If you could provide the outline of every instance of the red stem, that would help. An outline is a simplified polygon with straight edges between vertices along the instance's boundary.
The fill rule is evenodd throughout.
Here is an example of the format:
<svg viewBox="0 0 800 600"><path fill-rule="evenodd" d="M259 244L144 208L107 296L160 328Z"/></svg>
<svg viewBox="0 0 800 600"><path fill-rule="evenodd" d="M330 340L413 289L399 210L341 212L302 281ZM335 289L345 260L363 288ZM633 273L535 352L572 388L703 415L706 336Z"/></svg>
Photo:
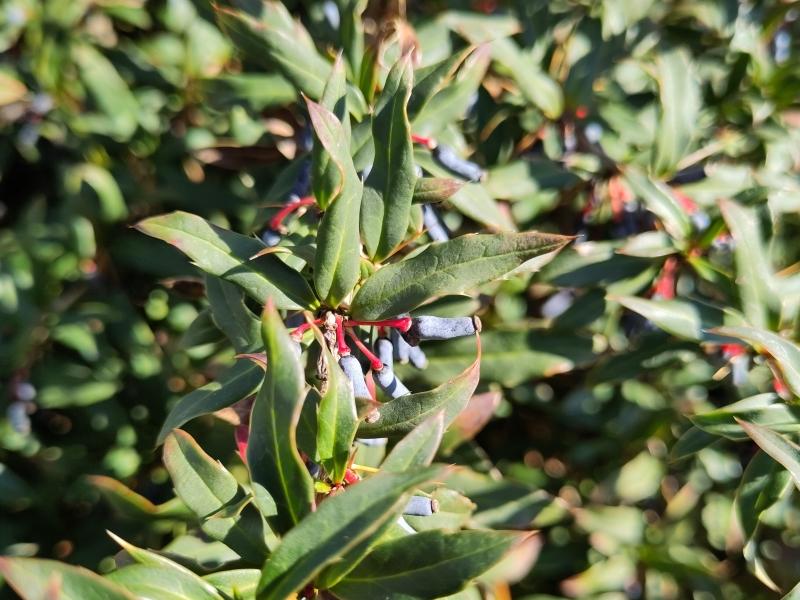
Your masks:
<svg viewBox="0 0 800 600"><path fill-rule="evenodd" d="M433 138L412 134L411 137L413 143L420 144L425 146L429 149L433 149L437 146L437 142Z"/></svg>
<svg viewBox="0 0 800 600"><path fill-rule="evenodd" d="M279 230L282 226L283 221L292 213L303 207L313 205L315 202L315 198L308 196L288 203L282 208L270 219L269 224L270 228L274 230Z"/></svg>
<svg viewBox="0 0 800 600"><path fill-rule="evenodd" d="M384 366L381 360L361 341L353 331L349 331L347 332L355 344L358 348L370 362L371 368L375 371L380 371Z"/></svg>
<svg viewBox="0 0 800 600"><path fill-rule="evenodd" d="M340 356L346 356L350 354L350 349L347 345L345 341L344 335L343 320L340 315L336 315L336 330L337 346L338 352Z"/></svg>
<svg viewBox="0 0 800 600"><path fill-rule="evenodd" d="M411 317L401 317L397 318L374 321L346 320L344 324L347 327L363 326L396 328L405 333L410 329L412 322Z"/></svg>
<svg viewBox="0 0 800 600"><path fill-rule="evenodd" d="M307 330L313 325L319 325L323 323L322 319L317 319L312 322L306 322L302 324L297 327L291 332L291 336L296 339L300 340Z"/></svg>

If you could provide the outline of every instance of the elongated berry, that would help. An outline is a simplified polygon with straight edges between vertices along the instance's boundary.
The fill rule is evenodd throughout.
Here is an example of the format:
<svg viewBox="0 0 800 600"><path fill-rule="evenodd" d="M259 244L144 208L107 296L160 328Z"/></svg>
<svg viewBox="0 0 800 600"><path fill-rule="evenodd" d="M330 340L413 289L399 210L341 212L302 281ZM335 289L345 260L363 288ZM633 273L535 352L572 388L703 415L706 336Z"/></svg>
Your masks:
<svg viewBox="0 0 800 600"><path fill-rule="evenodd" d="M358 359L351 355L346 355L339 358L339 365L352 384L355 397L360 398L365 398L370 399L371 397L365 381L365 377Z"/></svg>
<svg viewBox="0 0 800 600"><path fill-rule="evenodd" d="M438 502L434 499L423 496L412 496L403 511L403 515L418 516L430 516L438 512Z"/></svg>
<svg viewBox="0 0 800 600"><path fill-rule="evenodd" d="M391 369L384 365L382 369L373 372L374 378L381 390L393 399L411 394L408 389L397 377Z"/></svg>
<svg viewBox="0 0 800 600"><path fill-rule="evenodd" d="M484 172L478 164L459 157L451 147L440 144L433 149L432 154L434 159L442 166L459 176L469 181L477 182L483 178Z"/></svg>
<svg viewBox="0 0 800 600"><path fill-rule="evenodd" d="M411 326L404 336L411 346L416 345L422 340L442 340L473 335L480 330L479 320L475 317L465 317L453 318L429 316L413 317Z"/></svg>
<svg viewBox="0 0 800 600"><path fill-rule="evenodd" d="M450 239L450 235L445 225L439 216L436 210L433 206L427 204L423 206L423 223L429 237L434 241L447 241Z"/></svg>
<svg viewBox="0 0 800 600"><path fill-rule="evenodd" d="M393 329L391 332L391 339L394 349L394 357L402 364L407 364L409 361L411 347L406 340L402 337L398 331Z"/></svg>
<svg viewBox="0 0 800 600"><path fill-rule="evenodd" d="M357 438L356 441L361 444L365 446L372 447L381 447L386 446L388 442L388 438Z"/></svg>
<svg viewBox="0 0 800 600"><path fill-rule="evenodd" d="M421 347L417 346L410 346L409 353L409 359L411 363L414 367L418 369L422 369L426 368L428 363L427 358L424 352Z"/></svg>
<svg viewBox="0 0 800 600"><path fill-rule="evenodd" d="M387 337L381 337L376 340L375 347L376 354L385 367L391 370L393 366L394 348L392 343Z"/></svg>

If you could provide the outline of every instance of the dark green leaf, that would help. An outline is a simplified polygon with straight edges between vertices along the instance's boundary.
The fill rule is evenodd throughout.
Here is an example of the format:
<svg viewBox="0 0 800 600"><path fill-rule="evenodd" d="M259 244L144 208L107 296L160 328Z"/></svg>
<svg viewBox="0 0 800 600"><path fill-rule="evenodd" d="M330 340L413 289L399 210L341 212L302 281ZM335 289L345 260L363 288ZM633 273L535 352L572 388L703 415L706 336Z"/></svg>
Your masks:
<svg viewBox="0 0 800 600"><path fill-rule="evenodd" d="M264 380L253 407L247 451L247 461L253 481L263 487L273 497L279 513L271 519L275 530L281 533L289 530L312 510L314 499L313 481L296 448L296 429L305 395L303 389L303 372L296 351L296 343L292 341L276 309L268 302L262 318L262 331L268 366Z"/></svg>
<svg viewBox="0 0 800 600"><path fill-rule="evenodd" d="M514 234L489 234L467 235L445 242L432 244L419 254L399 262L385 266L367 280L357 293L351 305L351 312L354 317L364 319L378 319L391 317L412 310L424 302L441 295L459 293L500 277L524 265L527 261L539 257L537 266L541 266L570 241L570 237L534 232Z"/></svg>
<svg viewBox="0 0 800 600"><path fill-rule="evenodd" d="M89 600L133 600L135 596L121 587L81 567L73 566L51 560L24 558L0 557L0 573L11 588L18 593L22 600L42 600L48 598L57 598Z"/></svg>

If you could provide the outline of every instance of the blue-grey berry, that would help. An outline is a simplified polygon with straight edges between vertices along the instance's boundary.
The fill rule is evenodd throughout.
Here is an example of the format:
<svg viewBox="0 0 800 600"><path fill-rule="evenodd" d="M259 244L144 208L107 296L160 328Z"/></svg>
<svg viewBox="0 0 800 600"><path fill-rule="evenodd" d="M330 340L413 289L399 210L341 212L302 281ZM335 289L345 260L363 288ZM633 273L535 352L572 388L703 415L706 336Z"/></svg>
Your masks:
<svg viewBox="0 0 800 600"><path fill-rule="evenodd" d="M442 340L473 335L480 330L480 320L476 317L463 317L453 318L429 316L413 317L411 326L404 336L407 341L413 346L417 345L422 340Z"/></svg>
<svg viewBox="0 0 800 600"><path fill-rule="evenodd" d="M361 398L372 399L367 387L362 369L358 359L351 355L346 355L339 358L339 365L352 384L355 397Z"/></svg>
<svg viewBox="0 0 800 600"><path fill-rule="evenodd" d="M407 364L409 361L411 347L408 343L399 333L395 328L391 332L391 339L394 349L394 357L402 364Z"/></svg>
<svg viewBox="0 0 800 600"><path fill-rule="evenodd" d="M427 358L424 352L420 346L410 346L409 355L409 359L411 363L414 367L418 369L422 369L426 368L428 363Z"/></svg>
<svg viewBox="0 0 800 600"><path fill-rule="evenodd" d="M430 516L438 512L438 503L435 499L423 496L412 496L403 511L403 515L418 516Z"/></svg>
<svg viewBox="0 0 800 600"><path fill-rule="evenodd" d="M423 207L423 223L429 237L436 242L447 241L451 238L449 232L446 226L439 216L435 208L429 204L425 204Z"/></svg>
<svg viewBox="0 0 800 600"><path fill-rule="evenodd" d="M393 367L394 348L392 343L387 337L380 337L376 340L375 347L376 354L385 367L392 369Z"/></svg>
<svg viewBox="0 0 800 600"><path fill-rule="evenodd" d="M373 376L376 382L383 392L393 399L411 394L408 388L401 382L390 368L384 365L384 368L373 372Z"/></svg>
<svg viewBox="0 0 800 600"><path fill-rule="evenodd" d="M483 169L475 163L458 156L454 150L450 147L445 145L437 145L432 152L433 158L442 166L459 176L468 181L476 182L481 180L484 175Z"/></svg>

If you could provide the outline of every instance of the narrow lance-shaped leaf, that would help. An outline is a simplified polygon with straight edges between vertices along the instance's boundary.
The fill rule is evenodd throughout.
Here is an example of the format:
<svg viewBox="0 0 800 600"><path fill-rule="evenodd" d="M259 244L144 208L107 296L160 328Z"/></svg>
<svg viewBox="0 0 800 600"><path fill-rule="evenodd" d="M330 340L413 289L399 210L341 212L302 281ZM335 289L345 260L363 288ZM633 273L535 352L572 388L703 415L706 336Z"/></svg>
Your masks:
<svg viewBox="0 0 800 600"><path fill-rule="evenodd" d="M296 448L296 429L304 397L303 388L303 372L291 339L273 304L267 303L262 320L262 330L268 366L264 380L253 407L247 451L247 460L253 481L267 491L272 497L277 507L277 515L271 518L275 530L280 533L290 529L312 510L314 499L313 481Z"/></svg>
<svg viewBox="0 0 800 600"><path fill-rule="evenodd" d="M533 232L508 234L489 234L467 235L445 242L432 244L419 254L405 260L385 266L367 280L357 293L351 305L351 314L356 318L372 320L391 317L411 310L428 300L441 295L459 293L503 276L524 264L531 259L549 254L553 256L572 239L566 236Z"/></svg>
<svg viewBox="0 0 800 600"><path fill-rule="evenodd" d="M698 116L701 105L700 90L696 80L691 59L685 51L675 50L660 54L657 62L661 112L655 150L652 160L652 170L657 177L673 173L681 160L687 153L697 128Z"/></svg>
<svg viewBox="0 0 800 600"><path fill-rule="evenodd" d="M472 365L456 377L432 390L400 397L380 405L378 409L379 417L371 422L363 422L360 426L358 432L359 437L369 438L376 437L397 437L407 434L431 416L439 412L443 412L443 426L446 428L464 408L475 390L480 379L480 345L478 345L478 355Z"/></svg>
<svg viewBox="0 0 800 600"><path fill-rule="evenodd" d="M254 394L263 380L263 371L260 367L248 360L240 360L229 369L223 372L216 381L211 382L199 388L184 396L177 402L168 415L159 433L157 442L161 444L170 432L199 416L212 413L232 405Z"/></svg>
<svg viewBox="0 0 800 600"><path fill-rule="evenodd" d="M314 281L317 293L334 309L351 293L360 276L360 246L358 223L362 191L362 186L353 165L349 150L349 140L345 138L342 126L333 113L313 101L307 100L310 117L317 137L340 172L342 183L340 193L332 200L321 221L318 234L314 273Z"/></svg>
<svg viewBox="0 0 800 600"><path fill-rule="evenodd" d="M408 119L407 106L413 81L410 55L406 55L391 68L374 116L372 128L375 151L374 163L364 186L361 213L361 234L368 256L379 261L389 256L403 240L408 228L410 209L416 181L410 123Z"/></svg>
<svg viewBox="0 0 800 600"><path fill-rule="evenodd" d="M137 598L165 598L185 600L224 600L222 595L211 585L190 571L183 571L163 565L156 565L134 564L114 571L105 577L135 594ZM91 598L91 596L74 596L76 598ZM73 596L63 596L71 599Z"/></svg>
<svg viewBox="0 0 800 600"><path fill-rule="evenodd" d="M776 308L778 300L771 288L774 280L770 258L763 242L758 214L754 208L745 207L733 201L720 200L720 209L735 243L736 281L741 299L742 308L751 326L762 328L766 327L769 308Z"/></svg>
<svg viewBox="0 0 800 600"><path fill-rule="evenodd" d="M273 1L250 3L235 1L226 3L235 6L226 6L222 3L214 5L220 25L241 51L250 59L269 69L277 68L283 75L306 95L316 99L321 97L331 66L318 53L310 36L303 26L295 21L282 3Z"/></svg>
<svg viewBox="0 0 800 600"><path fill-rule="evenodd" d="M800 446L792 442L788 438L765 427L737 419L737 421L747 434L757 445L785 468L791 476L796 487L800 490Z"/></svg>
<svg viewBox="0 0 800 600"><path fill-rule="evenodd" d="M237 286L218 277L207 275L205 279L206 293L209 301L212 317L214 322L230 341L237 353L251 352L261 347L260 330L260 322L246 305L243 290Z"/></svg>
<svg viewBox="0 0 800 600"><path fill-rule="evenodd" d="M198 216L181 211L149 218L139 222L136 226L140 231L171 244L185 254L203 271L239 285L254 299L263 305L269 297L280 309L316 309L319 304L305 279L275 256L270 254L250 259L265 247L258 240L213 225Z"/></svg>
<svg viewBox="0 0 800 600"><path fill-rule="evenodd" d="M448 533L438 530L430 530L377 545L359 565L331 590L342 600L357 600L374 598L378 589L382 597L440 597L455 593L499 561L521 536L517 533L478 530Z"/></svg>
<svg viewBox="0 0 800 600"><path fill-rule="evenodd" d="M746 543L752 539L757 530L760 516L762 512L774 504L784 492L787 486L791 486L791 478L788 473L765 452L760 451L753 456L743 474L737 490L734 505L735 510L741 525Z"/></svg>
<svg viewBox="0 0 800 600"><path fill-rule="evenodd" d="M52 560L12 557L0 557L0 573L11 588L18 593L21 600L41 600L45 598L79 598L89 600L134 600L135 596L116 584L84 568L70 565Z"/></svg>
<svg viewBox="0 0 800 600"><path fill-rule="evenodd" d="M348 488L345 492L329 497L311 514L285 535L281 543L267 561L262 571L258 596L259 600L282 600L308 583L326 566L336 560L352 548L366 540L388 520L394 518L396 514L405 505L408 491L441 473L438 469L430 468L402 474L380 473Z"/></svg>
<svg viewBox="0 0 800 600"><path fill-rule="evenodd" d="M427 102L450 82L461 64L475 50L475 46L470 46L432 65L414 71L414 77L415 83L408 104L409 119L413 119L424 107Z"/></svg>
<svg viewBox="0 0 800 600"><path fill-rule="evenodd" d="M674 196L666 184L654 181L635 167L629 166L626 170L624 176L634 193L642 199L649 210L659 217L667 232L678 242L685 240L691 233L692 225L685 211Z"/></svg>
<svg viewBox="0 0 800 600"><path fill-rule="evenodd" d="M312 187L315 199L322 210L326 210L329 206L341 193L344 182L341 167L332 161L330 154L316 136L315 143L312 152ZM344 65L340 54L337 58L323 92L320 105L332 112L342 125L342 134L346 139L350 139L350 122L346 102L346 81Z"/></svg>
<svg viewBox="0 0 800 600"><path fill-rule="evenodd" d="M412 200L413 204L424 204L441 202L450 198L460 190L465 185L461 181L445 177L423 177L417 179L415 185Z"/></svg>
<svg viewBox="0 0 800 600"><path fill-rule="evenodd" d="M323 466L331 477L334 483L339 483L343 480L349 460L351 449L358 425L358 418L352 386L323 342L322 346L328 374L327 389L320 399L317 416L317 427L316 446L318 455Z"/></svg>
<svg viewBox="0 0 800 600"><path fill-rule="evenodd" d="M418 425L400 441L394 447L381 465L382 470L388 472L402 472L429 465L435 456L442 438L444 429L444 411L442 410L427 418Z"/></svg>
<svg viewBox="0 0 800 600"><path fill-rule="evenodd" d="M235 478L222 464L208 456L191 436L182 430L175 430L167 438L164 445L164 463L170 475L177 495L200 517L207 517L217 512L236 498L240 493L240 488Z"/></svg>
<svg viewBox="0 0 800 600"><path fill-rule="evenodd" d="M787 386L795 396L800 397L800 346L791 341L771 332L751 327L722 327L714 330L714 333L724 336L728 336L740 339L750 344L759 352L765 352L773 358L779 369Z"/></svg>

